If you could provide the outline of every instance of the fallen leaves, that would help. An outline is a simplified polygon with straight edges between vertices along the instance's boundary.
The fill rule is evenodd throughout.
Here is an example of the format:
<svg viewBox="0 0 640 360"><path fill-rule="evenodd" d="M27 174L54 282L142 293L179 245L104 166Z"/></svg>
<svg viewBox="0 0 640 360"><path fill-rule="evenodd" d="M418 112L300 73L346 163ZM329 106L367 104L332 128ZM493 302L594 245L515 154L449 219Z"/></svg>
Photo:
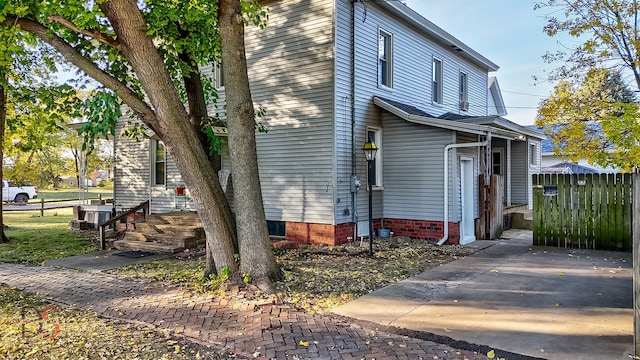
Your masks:
<svg viewBox="0 0 640 360"><path fill-rule="evenodd" d="M0 324L4 324L0 330L0 359L168 359L227 359L236 357L223 351L192 343L180 338L176 338L168 331L152 329L101 318L90 312L76 310L57 306L53 307L35 295L31 295L0 285ZM59 333L54 331L58 325Z"/></svg>

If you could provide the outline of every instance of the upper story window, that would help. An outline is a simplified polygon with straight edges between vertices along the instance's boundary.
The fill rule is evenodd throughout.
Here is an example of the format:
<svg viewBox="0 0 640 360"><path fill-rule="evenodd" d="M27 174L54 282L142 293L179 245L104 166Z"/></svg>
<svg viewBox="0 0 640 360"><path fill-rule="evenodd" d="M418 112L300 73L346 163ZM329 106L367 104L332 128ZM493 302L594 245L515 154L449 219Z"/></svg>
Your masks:
<svg viewBox="0 0 640 360"><path fill-rule="evenodd" d="M163 142L159 140L154 140L152 143L152 150L153 182L154 185L166 185L166 151L165 146Z"/></svg>
<svg viewBox="0 0 640 360"><path fill-rule="evenodd" d="M214 74L215 88L220 89L224 88L224 78L222 70L222 62L218 62L217 64L214 64Z"/></svg>
<svg viewBox="0 0 640 360"><path fill-rule="evenodd" d="M392 82L392 35L384 30L380 29L379 31L378 46L378 85L390 88L393 86Z"/></svg>
<svg viewBox="0 0 640 360"><path fill-rule="evenodd" d="M464 111L468 111L469 107L468 96L468 77L466 73L462 72L460 72L459 79L459 102L460 110Z"/></svg>
<svg viewBox="0 0 640 360"><path fill-rule="evenodd" d="M441 59L434 58L432 68L432 102L438 104L443 104L443 64Z"/></svg>

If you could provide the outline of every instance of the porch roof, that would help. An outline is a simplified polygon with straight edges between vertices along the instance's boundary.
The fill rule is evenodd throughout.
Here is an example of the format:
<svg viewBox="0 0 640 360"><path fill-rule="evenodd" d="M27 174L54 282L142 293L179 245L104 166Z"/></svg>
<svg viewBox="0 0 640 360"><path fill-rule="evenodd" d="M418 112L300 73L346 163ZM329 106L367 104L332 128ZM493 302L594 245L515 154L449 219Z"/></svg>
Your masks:
<svg viewBox="0 0 640 360"><path fill-rule="evenodd" d="M491 133L492 136L514 140L524 140L524 133L489 125L483 123L487 119L496 117L464 117L464 121L460 121L453 116L447 116L435 117L415 107L392 100L374 96L373 103L383 109L409 122L461 132L480 135L486 135ZM470 119L476 119L479 123L468 121Z"/></svg>

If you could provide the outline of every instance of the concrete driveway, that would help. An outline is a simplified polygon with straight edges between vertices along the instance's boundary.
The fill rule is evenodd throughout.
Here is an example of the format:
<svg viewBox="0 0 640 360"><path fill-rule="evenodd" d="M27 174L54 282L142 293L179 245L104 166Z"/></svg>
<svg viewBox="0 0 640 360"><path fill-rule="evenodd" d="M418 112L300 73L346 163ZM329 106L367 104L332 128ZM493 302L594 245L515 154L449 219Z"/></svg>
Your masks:
<svg viewBox="0 0 640 360"><path fill-rule="evenodd" d="M633 352L633 289L632 254L613 252L533 247L531 231L509 230L503 235L511 239L491 242L476 242L473 246L488 246L474 255L452 262L366 295L335 309L337 314L387 325L431 333L528 356L550 359L628 359Z"/></svg>

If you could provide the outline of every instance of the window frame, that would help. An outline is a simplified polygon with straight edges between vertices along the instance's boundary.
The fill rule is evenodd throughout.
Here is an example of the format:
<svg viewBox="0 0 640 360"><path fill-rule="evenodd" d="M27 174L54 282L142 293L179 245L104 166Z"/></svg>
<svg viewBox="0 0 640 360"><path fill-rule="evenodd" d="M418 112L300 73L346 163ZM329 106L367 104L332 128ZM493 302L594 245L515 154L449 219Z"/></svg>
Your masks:
<svg viewBox="0 0 640 360"><path fill-rule="evenodd" d="M431 99L432 103L435 104L442 105L443 103L443 67L444 67L442 59L433 56L432 61L432 73L431 92L432 90ZM436 65L439 64L439 71L436 71Z"/></svg>
<svg viewBox="0 0 640 360"><path fill-rule="evenodd" d="M459 71L459 106L461 111L468 111L468 97L469 93L468 80L468 74L463 71Z"/></svg>
<svg viewBox="0 0 640 360"><path fill-rule="evenodd" d="M530 167L534 167L537 166L538 162L537 161L537 144L529 142L529 165Z"/></svg>
<svg viewBox="0 0 640 360"><path fill-rule="evenodd" d="M503 148L494 148L493 150L492 148L491 169L491 174L498 175L505 175L503 169L504 171L504 165ZM496 153L498 156L499 162L497 165L495 162L495 157ZM497 174L495 171L496 164L499 168L499 172Z"/></svg>
<svg viewBox="0 0 640 360"><path fill-rule="evenodd" d="M381 28L378 28L378 37L377 44L378 42L377 55L377 82L379 88L388 89L393 89L393 35L392 33ZM384 70L382 64L383 60L386 65ZM380 52L384 48L384 53ZM384 46L382 42L384 38ZM384 58L380 57L384 54Z"/></svg>
<svg viewBox="0 0 640 360"><path fill-rule="evenodd" d="M370 133L373 133L373 140L376 145L378 149L376 153L376 157L373 164L374 168L374 179L375 183L372 184L372 190L383 190L383 177L382 160L383 156L382 151L382 140L383 142L382 129L377 127L368 126L366 130L365 142L367 142L369 138ZM369 179L367 178L367 186ZM368 177L368 170L367 172L367 177Z"/></svg>
<svg viewBox="0 0 640 360"><path fill-rule="evenodd" d="M162 141L158 139L154 139L152 143L151 152L151 161L152 169L151 173L152 177L152 187L166 187L167 183L167 152L166 147ZM163 175L161 184L159 183L158 174L158 165L162 163L162 171ZM158 158L158 150L161 143L163 150L163 159L160 161Z"/></svg>
<svg viewBox="0 0 640 360"><path fill-rule="evenodd" d="M213 65L213 73L214 87L219 90L223 90L225 88L223 72L222 67L223 66L221 60Z"/></svg>

